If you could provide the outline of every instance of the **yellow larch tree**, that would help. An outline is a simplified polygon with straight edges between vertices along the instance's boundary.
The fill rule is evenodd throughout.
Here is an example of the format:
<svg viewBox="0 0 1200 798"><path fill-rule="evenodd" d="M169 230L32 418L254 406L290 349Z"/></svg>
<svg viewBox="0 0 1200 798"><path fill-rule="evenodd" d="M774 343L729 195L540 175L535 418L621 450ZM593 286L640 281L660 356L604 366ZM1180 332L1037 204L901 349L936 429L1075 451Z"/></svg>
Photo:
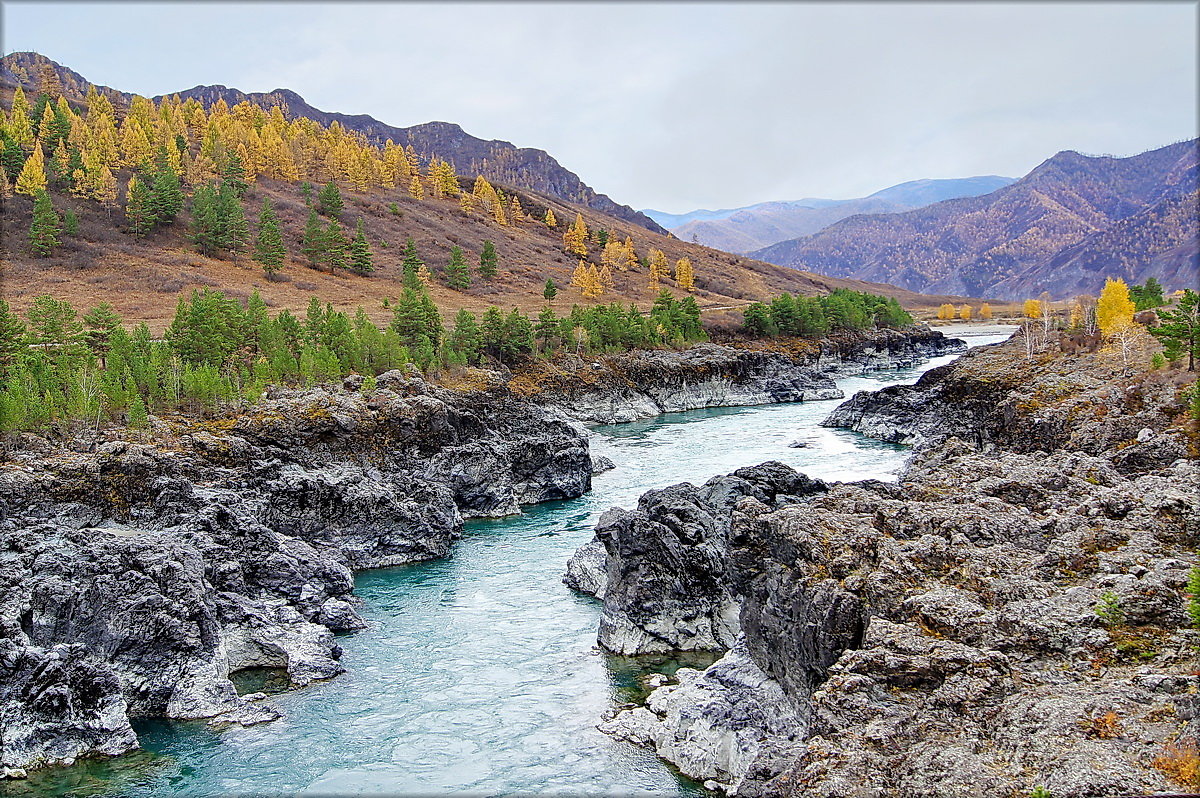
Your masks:
<svg viewBox="0 0 1200 798"><path fill-rule="evenodd" d="M623 270L623 254L624 250L622 244L614 237L607 241L601 253L601 264L607 266L612 269Z"/></svg>
<svg viewBox="0 0 1200 798"><path fill-rule="evenodd" d="M513 222L519 222L524 221L526 217L518 197L514 194L510 199L510 216Z"/></svg>
<svg viewBox="0 0 1200 798"><path fill-rule="evenodd" d="M417 278L427 287L432 284L432 273L424 263L421 263L417 270Z"/></svg>
<svg viewBox="0 0 1200 798"><path fill-rule="evenodd" d="M459 195L459 205L462 210L467 213L473 213L475 209L475 198L473 194L462 190Z"/></svg>
<svg viewBox="0 0 1200 798"><path fill-rule="evenodd" d="M583 257L588 254L587 243L588 229L580 213L577 213L575 220L569 228L564 232L563 237L564 244L568 252Z"/></svg>
<svg viewBox="0 0 1200 798"><path fill-rule="evenodd" d="M590 264L586 271L586 283L583 289L583 296L588 299L597 299L604 294L604 286L595 264Z"/></svg>
<svg viewBox="0 0 1200 798"><path fill-rule="evenodd" d="M14 188L15 193L33 196L38 192L46 189L47 181L45 170L45 161L40 142L35 142L32 154L26 160L17 178Z"/></svg>
<svg viewBox="0 0 1200 798"><path fill-rule="evenodd" d="M622 271L635 270L640 266L640 262L638 258L632 238L627 236L624 242L624 264L621 268Z"/></svg>
<svg viewBox="0 0 1200 798"><path fill-rule="evenodd" d="M689 258L683 257L676 262L675 269L675 279L679 288L689 293L693 292L695 288L694 281L694 272L692 264Z"/></svg>
<svg viewBox="0 0 1200 798"><path fill-rule="evenodd" d="M668 261L665 254L661 250L655 249L651 249L649 253L649 282L651 287L657 287L662 279L668 276Z"/></svg>
<svg viewBox="0 0 1200 798"><path fill-rule="evenodd" d="M598 274L599 282L605 292L612 291L615 285L611 267L607 264L603 264L599 270Z"/></svg>
<svg viewBox="0 0 1200 798"><path fill-rule="evenodd" d="M583 290L587 283L587 263L581 258L578 263L573 272L571 283L572 286Z"/></svg>
<svg viewBox="0 0 1200 798"><path fill-rule="evenodd" d="M1108 337L1121 332L1132 325L1135 305L1130 296L1128 287L1124 280L1108 278L1097 302L1096 311L1097 325L1104 336Z"/></svg>
<svg viewBox="0 0 1200 798"><path fill-rule="evenodd" d="M548 208L544 217L544 222L548 228L556 228L558 223L552 209Z"/></svg>
<svg viewBox="0 0 1200 798"><path fill-rule="evenodd" d="M409 184L409 192L411 196L419 200L424 199L425 193L423 185L419 174L414 173Z"/></svg>
<svg viewBox="0 0 1200 798"><path fill-rule="evenodd" d="M489 201L491 213L494 221L501 226L507 226L509 223L505 210L503 199L498 192L493 192L492 196Z"/></svg>

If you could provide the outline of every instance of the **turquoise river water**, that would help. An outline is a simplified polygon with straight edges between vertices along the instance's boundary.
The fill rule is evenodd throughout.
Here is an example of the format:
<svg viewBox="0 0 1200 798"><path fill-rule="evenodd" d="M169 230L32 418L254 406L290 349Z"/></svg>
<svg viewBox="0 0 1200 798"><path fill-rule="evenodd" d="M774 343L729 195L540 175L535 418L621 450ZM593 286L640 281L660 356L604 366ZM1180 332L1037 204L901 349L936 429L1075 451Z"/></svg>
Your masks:
<svg viewBox="0 0 1200 798"><path fill-rule="evenodd" d="M712 660L633 659L605 655L594 646L600 603L566 589L561 580L567 558L588 539L598 515L611 506L632 506L644 491L685 481L698 483L740 467L776 459L823 480L894 479L907 450L817 425L841 400L796 404L691 411L626 424L597 427L594 447L618 464L614 470L595 476L593 490L579 499L530 507L519 517L469 522L451 557L443 560L360 573L355 584L369 628L340 638L347 673L335 679L271 697L285 717L275 723L213 731L201 722L152 722L137 727L145 751L110 762L87 763L35 777L18 789L24 794L152 796L264 795L595 794L707 794L647 751L607 737L594 728L604 710L640 696L640 679L652 671L668 672L682 664L701 666ZM915 380L924 370L954 359L950 355L908 370L880 372L838 381L846 394ZM247 678L244 689L271 688L273 673ZM1003 340L1008 334L969 336L971 346ZM804 449L788 447L799 438L809 443Z"/></svg>

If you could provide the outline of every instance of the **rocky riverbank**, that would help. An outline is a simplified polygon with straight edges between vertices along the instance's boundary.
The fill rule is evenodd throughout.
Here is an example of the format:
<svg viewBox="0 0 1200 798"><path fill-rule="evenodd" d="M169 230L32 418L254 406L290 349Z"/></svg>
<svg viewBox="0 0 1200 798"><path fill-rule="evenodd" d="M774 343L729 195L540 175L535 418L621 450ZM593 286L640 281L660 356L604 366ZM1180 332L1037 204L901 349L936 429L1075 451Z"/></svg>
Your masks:
<svg viewBox="0 0 1200 798"><path fill-rule="evenodd" d="M639 350L590 359L566 358L554 363L539 362L517 375L510 385L515 393L540 403L549 405L584 423L621 423L672 412L711 407L742 406L842 398L834 379L875 370L909 367L928 358L964 350L965 343L920 326L909 331L875 330L849 333L820 341L797 340L776 345L760 342L737 345L699 344L684 350Z"/></svg>
<svg viewBox="0 0 1200 798"><path fill-rule="evenodd" d="M512 514L523 504L579 496L590 488L592 464L584 431L557 413L503 394L446 391L397 372L380 375L377 389L365 394L357 377L340 386L303 391L276 390L236 421L163 420L142 440L101 435L69 446L28 435L14 442L0 468L0 764L7 775L90 756L119 754L137 747L131 717L209 718L216 723L255 723L279 717L262 694L239 696L228 674L244 667L283 667L296 687L342 672L334 633L362 628L352 592L352 571L446 556L464 517Z"/></svg>
<svg viewBox="0 0 1200 798"><path fill-rule="evenodd" d="M899 483L812 484L793 493L729 489L743 474L646 494L636 511L611 510L598 525L597 542L605 548L605 619L622 619L599 634L601 644L618 651L700 647L730 651L705 672L682 670L638 707L617 712L600 727L621 738L648 745L688 774L737 795L856 796L1015 796L1043 785L1055 796L1113 796L1194 789L1200 705L1195 647L1200 641L1185 612L1187 577L1200 541L1200 472L1195 459L1195 423L1185 420L1175 377L1158 371L1124 379L1101 355L1026 361L1014 345L979 351L927 377L910 393L935 396L905 413L887 400L891 388L855 403L925 436ZM793 484L803 477L769 464L773 485Z"/></svg>

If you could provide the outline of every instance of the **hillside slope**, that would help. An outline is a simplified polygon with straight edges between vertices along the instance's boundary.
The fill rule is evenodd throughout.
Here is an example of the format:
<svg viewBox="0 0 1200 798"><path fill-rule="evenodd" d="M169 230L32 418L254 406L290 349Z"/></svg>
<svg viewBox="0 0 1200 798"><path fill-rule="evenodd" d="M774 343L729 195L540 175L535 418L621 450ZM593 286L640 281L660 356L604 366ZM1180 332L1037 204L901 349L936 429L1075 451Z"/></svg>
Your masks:
<svg viewBox="0 0 1200 798"><path fill-rule="evenodd" d="M253 227L255 209L268 197L279 215L289 258L278 281L268 281L260 267L245 254L225 260L200 255L185 235L190 214L185 212L175 224L137 240L124 232L122 210L58 193L52 197L58 211L73 210L81 222L78 236L63 236L63 244L48 258L33 257L25 244L33 203L25 196L7 198L0 231L6 246L0 285L5 299L21 312L41 293L69 300L82 310L107 300L130 322L145 321L159 331L173 315L179 294L210 287L242 298L257 290L272 308L303 312L312 295L352 313L360 305L376 323L385 324L392 314L382 303L402 293L402 247L409 236L434 275L430 292L448 320L459 307L478 312L492 305L535 313L546 304L541 295L546 279L553 279L560 291L552 306L561 316L575 303L588 303L570 283L578 258L564 253L561 231L533 221L501 228L484 215L464 212L455 200L418 200L399 190L380 195L347 193L342 225L352 231L359 217L374 251L376 273L366 278L345 271L334 274L308 267L298 248L308 209L297 185L260 178L243 200ZM550 208L563 220L581 212L590 229L603 229L620 238L631 237L640 255L657 247L672 261L688 256L694 264L697 302L720 324L723 308L737 307L787 291L810 296L842 287L897 297L907 308L931 307L947 298L927 297L893 287L826 277L743 258L655 234L637 225L548 196L507 188L533 214ZM462 247L469 263L477 266L483 240L493 240L499 257L499 276L488 283L477 279L465 292L449 289L443 280L452 245ZM646 268L614 273L614 286L598 300L632 302L647 309L660 289L651 288ZM681 297L683 293L668 279L662 285Z"/></svg>
<svg viewBox="0 0 1200 798"><path fill-rule="evenodd" d="M832 275L889 282L912 290L1019 298L1047 290L1060 299L1081 289L1096 293L1104 282L1099 272L1081 283L1062 272L1066 259L1055 269L1048 265L1060 253L1112 228L1105 246L1132 253L1124 272L1137 281L1154 274L1187 276L1186 253L1195 236L1194 216L1189 223L1186 213L1165 212L1149 215L1139 224L1114 228L1116 222L1133 217L1160 203L1196 190L1197 180L1197 140L1177 143L1129 158L1093 157L1069 151L1056 154L1014 184L984 196L949 200L905 213L851 217L809 237L776 244L750 254L768 261ZM1146 240L1139 242L1122 235L1138 231ZM1192 283L1170 282L1167 288L1181 288Z"/></svg>
<svg viewBox="0 0 1200 798"><path fill-rule="evenodd" d="M663 224L679 238L732 252L745 253L782 241L813 234L845 218L859 214L892 213L918 208L948 199L986 194L1013 183L1013 179L999 176L981 176L957 179L926 179L907 182L878 191L866 197L844 200L808 199L779 202L764 202L738 209L718 211L695 211L681 215L654 214L653 218Z"/></svg>
<svg viewBox="0 0 1200 798"><path fill-rule="evenodd" d="M266 93L246 93L234 88L214 85L195 87L176 93L182 99L196 98L208 107L222 99L230 106L245 100L268 109L279 105L289 119L303 117L328 125L335 121L347 129L361 133L374 143L381 145L389 138L401 146L411 145L423 159L435 155L453 164L458 172L471 175L482 174L490 180L547 194L633 222L656 232L666 232L650 218L595 191L544 151L532 148L519 148L506 141L480 139L464 132L458 125L444 122L431 122L406 128L390 126L366 114L352 115L322 111L308 104L299 94L284 88ZM31 95L39 89L40 77L45 64L50 64L58 75L68 102L83 103L91 84L83 76L37 53L19 52L0 57L0 86L20 86ZM133 95L106 87L96 87L106 91L117 106L127 105Z"/></svg>

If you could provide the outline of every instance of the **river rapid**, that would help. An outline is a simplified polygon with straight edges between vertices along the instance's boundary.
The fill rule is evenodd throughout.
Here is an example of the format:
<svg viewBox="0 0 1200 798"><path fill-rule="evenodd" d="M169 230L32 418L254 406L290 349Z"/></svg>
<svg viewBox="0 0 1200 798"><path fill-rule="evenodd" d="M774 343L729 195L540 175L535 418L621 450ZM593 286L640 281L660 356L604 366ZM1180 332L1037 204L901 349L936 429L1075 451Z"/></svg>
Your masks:
<svg viewBox="0 0 1200 798"><path fill-rule="evenodd" d="M569 555L589 539L598 514L613 506L633 506L644 491L686 481L695 482L773 459L824 480L895 479L908 450L818 425L841 400L691 411L633 423L595 427L594 451L612 459L618 467L595 477L592 492L578 499L529 507L521 516L468 523L448 559L360 573L355 581L369 629L340 637L347 673L335 679L271 697L285 717L275 723L216 731L199 722L145 722L137 728L145 751L113 761L88 763L35 776L20 789L42 795L393 795L534 793L706 795L705 791L644 750L610 738L594 728L606 709L641 697L643 679L651 673L709 664L711 656L630 658L605 655L594 646L601 603L567 589L560 581ZM954 355L933 359L914 369L881 372L838 380L845 394L913 381L925 370L954 360ZM946 331L976 346L1004 340L1010 332L991 328ZM264 672L244 674L243 690L272 689L279 675Z"/></svg>

